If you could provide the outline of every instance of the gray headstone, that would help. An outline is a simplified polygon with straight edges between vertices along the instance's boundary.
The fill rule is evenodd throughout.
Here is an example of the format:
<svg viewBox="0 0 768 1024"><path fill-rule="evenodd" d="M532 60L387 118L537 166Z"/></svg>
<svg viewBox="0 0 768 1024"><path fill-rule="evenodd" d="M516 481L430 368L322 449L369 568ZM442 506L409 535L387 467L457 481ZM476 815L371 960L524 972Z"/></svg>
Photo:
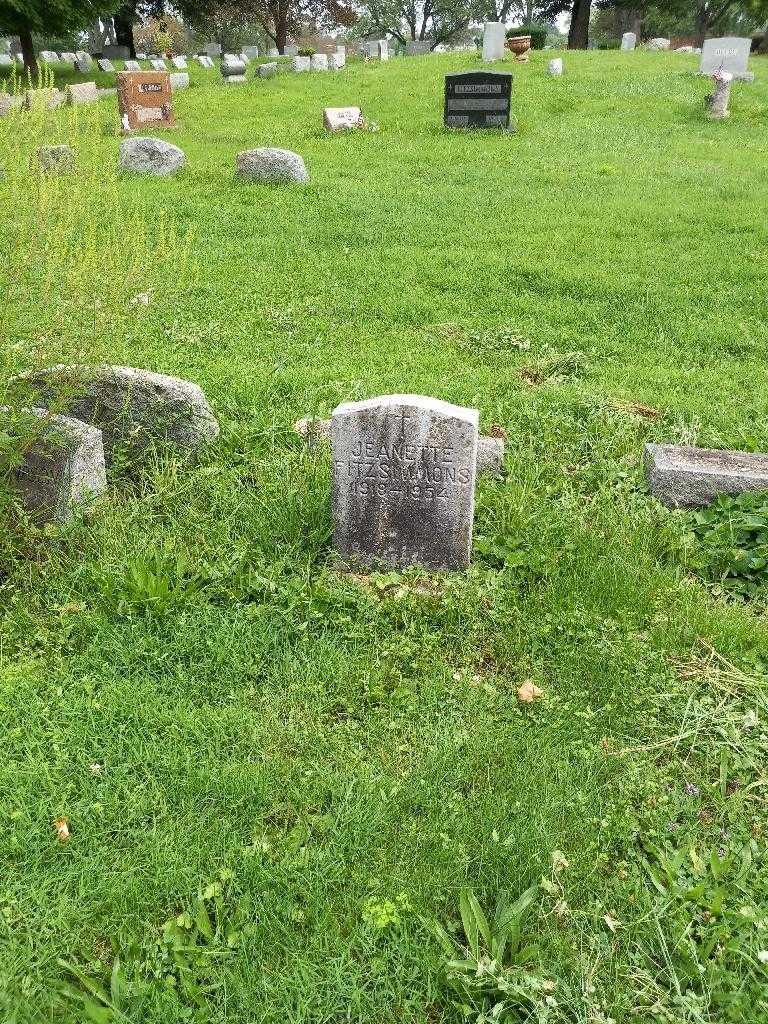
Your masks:
<svg viewBox="0 0 768 1024"><path fill-rule="evenodd" d="M311 58L309 57L296 55L292 59L292 68L294 72L308 72L311 68Z"/></svg>
<svg viewBox="0 0 768 1024"><path fill-rule="evenodd" d="M25 511L37 522L65 522L73 516L78 507L105 490L106 478L102 432L93 426L62 415L52 415L46 409L34 408L22 410L0 409L3 429L24 443L24 460L13 472L13 483Z"/></svg>
<svg viewBox="0 0 768 1024"><path fill-rule="evenodd" d="M95 81L86 83L72 84L66 86L66 103L71 106L93 103L98 101L98 93Z"/></svg>
<svg viewBox="0 0 768 1024"><path fill-rule="evenodd" d="M705 507L721 494L733 495L748 491L768 490L768 455L670 445L646 444L644 452L647 478L652 493L667 507Z"/></svg>
<svg viewBox="0 0 768 1024"><path fill-rule="evenodd" d="M0 93L0 117L9 116L12 110L19 105L16 97L8 93Z"/></svg>
<svg viewBox="0 0 768 1024"><path fill-rule="evenodd" d="M280 55L279 49L275 47L269 47L267 53L268 57L279 57Z"/></svg>
<svg viewBox="0 0 768 1024"><path fill-rule="evenodd" d="M128 447L133 454L141 453L155 441L186 451L195 451L219 436L219 427L201 389L191 382L141 369L115 366L58 366L22 375L18 380L38 393L36 404L45 407L52 405L81 420L99 428L103 434L104 450L108 463L118 445Z"/></svg>
<svg viewBox="0 0 768 1024"><path fill-rule="evenodd" d="M444 123L447 128L497 128L510 129L511 101L513 78L512 73L487 69L461 73L453 73L445 76L445 92Z"/></svg>
<svg viewBox="0 0 768 1024"><path fill-rule="evenodd" d="M346 57L344 53L337 52L328 56L328 66L330 70L340 70L344 68L346 63Z"/></svg>
<svg viewBox="0 0 768 1024"><path fill-rule="evenodd" d="M208 56L212 58L221 56L222 48L220 44L213 42L204 44L204 51Z"/></svg>
<svg viewBox="0 0 768 1024"><path fill-rule="evenodd" d="M113 64L112 64L111 60L105 58L101 58L97 60L97 65L99 69L103 72L108 73L114 73L115 69Z"/></svg>
<svg viewBox="0 0 768 1024"><path fill-rule="evenodd" d="M388 42L385 38L378 41L378 56L381 61L387 61L389 58L389 53Z"/></svg>
<svg viewBox="0 0 768 1024"><path fill-rule="evenodd" d="M257 45L249 45L243 47L242 51L244 55L251 59L256 59L259 55L259 49Z"/></svg>
<svg viewBox="0 0 768 1024"><path fill-rule="evenodd" d="M239 177L262 183L306 182L310 179L303 160L297 153L277 148L259 148L238 153L236 157L236 172Z"/></svg>
<svg viewBox="0 0 768 1024"><path fill-rule="evenodd" d="M124 64L124 70L132 72L136 72L141 71L141 66L137 60L126 60Z"/></svg>
<svg viewBox="0 0 768 1024"><path fill-rule="evenodd" d="M341 404L332 414L334 547L349 562L371 567L381 564L398 569L417 564L436 570L466 569L471 554L478 433L478 411L417 395L390 395L361 402Z"/></svg>
<svg viewBox="0 0 768 1024"><path fill-rule="evenodd" d="M183 168L186 162L185 154L180 148L162 139L151 137L134 137L123 140L120 145L119 156L119 166L121 170L157 176L169 176Z"/></svg>
<svg viewBox="0 0 768 1024"><path fill-rule="evenodd" d="M751 39L736 37L724 37L705 40L702 50L699 69L700 73L709 76L718 70L728 71L737 79L749 81L753 80L754 75L748 71L748 62L751 46Z"/></svg>
<svg viewBox="0 0 768 1024"><path fill-rule="evenodd" d="M187 71L187 58L182 55L176 55L171 58L171 62L174 68L181 71Z"/></svg>
<svg viewBox="0 0 768 1024"><path fill-rule="evenodd" d="M277 62L266 62L257 66L257 76L261 78L269 78L278 74L279 66Z"/></svg>
<svg viewBox="0 0 768 1024"><path fill-rule="evenodd" d="M633 32L626 32L622 35L621 46L621 50L626 51L631 51L635 49L637 42L637 35Z"/></svg>
<svg viewBox="0 0 768 1024"><path fill-rule="evenodd" d="M563 63L562 58L557 58L549 61L548 63L547 70L549 75L557 77L562 76L563 72Z"/></svg>
<svg viewBox="0 0 768 1024"><path fill-rule="evenodd" d="M293 57L298 55L298 50L299 48L297 44L289 44L285 46L285 56Z"/></svg>
<svg viewBox="0 0 768 1024"><path fill-rule="evenodd" d="M162 58L157 57L150 60L150 64L153 69L159 71L163 71L167 70L167 66L166 61Z"/></svg>
<svg viewBox="0 0 768 1024"><path fill-rule="evenodd" d="M75 66L78 71L82 73L86 73L92 69L93 65L93 61L90 55L84 51L77 51L75 55Z"/></svg>
<svg viewBox="0 0 768 1024"><path fill-rule="evenodd" d="M130 50L128 46L117 44L107 44L102 47L102 57L109 59L115 59L124 60L130 58Z"/></svg>
<svg viewBox="0 0 768 1024"><path fill-rule="evenodd" d="M0 54L0 68L8 68L13 66L13 58L8 54Z"/></svg>
<svg viewBox="0 0 768 1024"><path fill-rule="evenodd" d="M662 51L669 50L671 46L671 40L664 37L658 37L650 40L647 44L647 49L653 51Z"/></svg>
<svg viewBox="0 0 768 1024"><path fill-rule="evenodd" d="M431 42L424 40L409 40L406 44L405 49L405 53L407 56L414 55L424 55L430 53L431 49Z"/></svg>
<svg viewBox="0 0 768 1024"><path fill-rule="evenodd" d="M37 148L37 162L39 170L46 174L62 174L73 173L75 169L75 153L69 145L47 145Z"/></svg>
<svg viewBox="0 0 768 1024"><path fill-rule="evenodd" d="M311 56L310 63L311 70L318 71L328 71L328 56L324 53L316 53Z"/></svg>
<svg viewBox="0 0 768 1024"><path fill-rule="evenodd" d="M58 54L53 51L45 50L40 52L40 59L44 62L48 64L56 64L60 63L60 59Z"/></svg>
<svg viewBox="0 0 768 1024"><path fill-rule="evenodd" d="M505 55L506 45L506 27L503 23L497 22L486 22L484 26L482 54L482 60L485 62L491 62L503 59Z"/></svg>

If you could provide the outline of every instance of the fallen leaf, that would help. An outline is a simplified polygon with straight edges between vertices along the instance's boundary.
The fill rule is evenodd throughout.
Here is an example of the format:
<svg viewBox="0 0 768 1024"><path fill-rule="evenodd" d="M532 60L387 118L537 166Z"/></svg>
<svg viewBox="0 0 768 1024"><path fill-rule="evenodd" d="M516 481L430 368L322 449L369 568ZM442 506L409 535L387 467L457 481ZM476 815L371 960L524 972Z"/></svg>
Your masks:
<svg viewBox="0 0 768 1024"><path fill-rule="evenodd" d="M609 912L603 918L604 922L611 932L615 934L618 928L621 926L619 921L613 917Z"/></svg>
<svg viewBox="0 0 768 1024"><path fill-rule="evenodd" d="M569 866L569 862L563 853L556 849L552 854L552 858L553 870L557 873L565 869Z"/></svg>
<svg viewBox="0 0 768 1024"><path fill-rule="evenodd" d="M64 843L70 839L70 833L67 820L64 816L55 820L53 824L56 831L56 835L59 842Z"/></svg>
<svg viewBox="0 0 768 1024"><path fill-rule="evenodd" d="M542 696L543 690L529 679L524 681L517 691L517 695L520 702L525 703L531 703Z"/></svg>

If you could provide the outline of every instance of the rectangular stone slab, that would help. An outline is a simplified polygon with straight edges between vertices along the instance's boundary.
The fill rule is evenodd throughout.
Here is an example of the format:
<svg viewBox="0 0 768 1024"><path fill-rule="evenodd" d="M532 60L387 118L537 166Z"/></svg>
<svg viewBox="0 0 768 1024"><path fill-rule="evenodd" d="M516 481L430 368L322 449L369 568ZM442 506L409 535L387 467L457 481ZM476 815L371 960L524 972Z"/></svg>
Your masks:
<svg viewBox="0 0 768 1024"><path fill-rule="evenodd" d="M506 43L506 27L503 23L497 22L485 22L483 35L482 48L482 60L485 62L491 62L501 60L505 57Z"/></svg>
<svg viewBox="0 0 768 1024"><path fill-rule="evenodd" d="M719 494L734 495L748 491L768 490L768 455L671 445L645 444L644 455L647 479L652 493L668 508L708 506Z"/></svg>
<svg viewBox="0 0 768 1024"><path fill-rule="evenodd" d="M737 78L749 81L755 77L748 71L748 62L751 46L751 39L738 37L723 37L705 40L702 50L699 70L701 74L712 76L715 71L722 69L731 73Z"/></svg>
<svg viewBox="0 0 768 1024"><path fill-rule="evenodd" d="M458 570L468 567L471 552L479 412L424 396L392 395L338 406L332 415L334 546L352 566L404 568L416 564L433 570Z"/></svg>

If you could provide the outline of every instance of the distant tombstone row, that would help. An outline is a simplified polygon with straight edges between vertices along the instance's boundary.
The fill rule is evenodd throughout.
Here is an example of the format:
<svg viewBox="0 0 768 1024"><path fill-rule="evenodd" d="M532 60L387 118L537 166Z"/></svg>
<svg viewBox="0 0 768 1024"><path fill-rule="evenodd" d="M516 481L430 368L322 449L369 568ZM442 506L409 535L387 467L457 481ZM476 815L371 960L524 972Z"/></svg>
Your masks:
<svg viewBox="0 0 768 1024"><path fill-rule="evenodd" d="M143 370L125 367L104 366L96 367L58 366L17 377L12 385L20 394L33 395L31 408L1 410L5 432L24 444L24 459L13 475L23 508L36 520L65 522L73 516L77 507L106 488L106 470L118 449L126 451L132 460L141 459L145 451L157 443L182 451L195 452L218 436L219 426L201 389L191 382ZM53 415L51 407L62 411Z"/></svg>
<svg viewBox="0 0 768 1024"><path fill-rule="evenodd" d="M513 78L512 73L489 70L450 74L445 76L444 125L449 128L510 128L511 97Z"/></svg>

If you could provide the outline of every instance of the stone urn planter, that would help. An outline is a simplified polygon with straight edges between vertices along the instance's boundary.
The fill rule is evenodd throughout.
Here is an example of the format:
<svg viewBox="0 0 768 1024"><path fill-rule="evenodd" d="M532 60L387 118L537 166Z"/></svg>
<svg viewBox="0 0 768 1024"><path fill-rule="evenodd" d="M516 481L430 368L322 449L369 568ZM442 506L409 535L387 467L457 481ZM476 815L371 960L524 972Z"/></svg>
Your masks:
<svg viewBox="0 0 768 1024"><path fill-rule="evenodd" d="M508 38L506 44L508 49L514 54L517 61L524 62L529 60L531 45L531 35L519 36Z"/></svg>

